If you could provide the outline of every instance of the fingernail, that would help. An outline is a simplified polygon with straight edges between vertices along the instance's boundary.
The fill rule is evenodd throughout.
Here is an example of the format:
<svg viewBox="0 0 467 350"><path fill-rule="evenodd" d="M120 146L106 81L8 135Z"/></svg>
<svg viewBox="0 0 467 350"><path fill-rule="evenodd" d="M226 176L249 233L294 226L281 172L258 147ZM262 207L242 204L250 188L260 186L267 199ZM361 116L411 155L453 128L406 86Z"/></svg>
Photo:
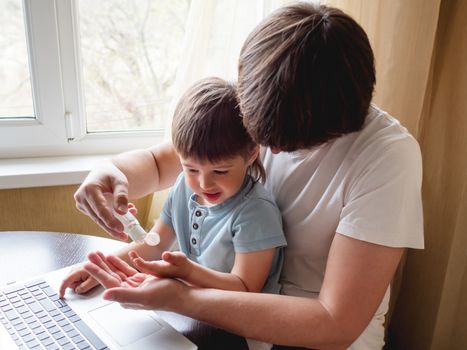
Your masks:
<svg viewBox="0 0 467 350"><path fill-rule="evenodd" d="M112 301L114 300L113 295L109 294L111 293L107 293L103 295L103 299L105 300Z"/></svg>

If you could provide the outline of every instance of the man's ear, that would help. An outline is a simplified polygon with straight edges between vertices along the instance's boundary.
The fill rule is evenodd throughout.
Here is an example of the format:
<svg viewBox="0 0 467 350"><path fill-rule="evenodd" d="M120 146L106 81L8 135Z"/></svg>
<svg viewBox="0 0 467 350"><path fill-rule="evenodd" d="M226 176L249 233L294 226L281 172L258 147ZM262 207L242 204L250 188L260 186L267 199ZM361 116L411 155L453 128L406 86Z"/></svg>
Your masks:
<svg viewBox="0 0 467 350"><path fill-rule="evenodd" d="M258 157L259 156L260 148L260 147L261 146L257 145L251 150L250 155L248 161L248 166L251 166Z"/></svg>

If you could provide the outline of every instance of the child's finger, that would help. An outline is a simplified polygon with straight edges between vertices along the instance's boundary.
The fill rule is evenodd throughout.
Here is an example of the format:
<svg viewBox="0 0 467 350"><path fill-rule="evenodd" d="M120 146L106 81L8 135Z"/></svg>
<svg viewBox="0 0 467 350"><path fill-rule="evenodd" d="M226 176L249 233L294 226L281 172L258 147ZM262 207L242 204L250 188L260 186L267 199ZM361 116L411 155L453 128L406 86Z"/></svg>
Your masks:
<svg viewBox="0 0 467 350"><path fill-rule="evenodd" d="M128 254L133 264L141 271L141 268L146 268L148 267L144 264L148 263L147 261L140 257L140 255L135 251L133 250L128 253Z"/></svg>
<svg viewBox="0 0 467 350"><path fill-rule="evenodd" d="M97 251L97 252L89 254L88 257L90 261L98 266L109 274L118 279L119 277L122 281L123 280L127 277L124 272L122 274L121 270L112 263L112 259L109 260L102 252Z"/></svg>
<svg viewBox="0 0 467 350"><path fill-rule="evenodd" d="M136 251L132 250L128 253L129 256L132 260L140 257L139 255Z"/></svg>
<svg viewBox="0 0 467 350"><path fill-rule="evenodd" d="M137 270L133 268L123 260L121 258L111 255L109 255L106 259L115 269L122 272L128 277L133 275L137 273L138 272Z"/></svg>
<svg viewBox="0 0 467 350"><path fill-rule="evenodd" d="M84 269L90 274L102 285L106 288L111 288L120 286L121 282L121 280L117 278L100 267L92 262L89 262L84 265Z"/></svg>
<svg viewBox="0 0 467 350"><path fill-rule="evenodd" d="M166 277L171 274L170 268L170 264L167 263L163 261L153 261L149 262L144 260L141 258L137 258L133 260L133 263L137 266L140 271L148 274L155 275L159 277Z"/></svg>
<svg viewBox="0 0 467 350"><path fill-rule="evenodd" d="M117 267L116 266L112 261L114 261L118 259L119 258L113 257L109 257L111 256L105 257L101 252L100 254L101 258L103 259L111 271L119 277L122 281L126 279L127 278L127 274Z"/></svg>
<svg viewBox="0 0 467 350"><path fill-rule="evenodd" d="M135 266L138 267L139 270L143 272L147 272L142 270L148 270L152 272L154 271L154 272L158 270L158 268L157 264L154 263L156 262L148 262L143 259L140 257L135 257L137 258L132 258L132 261Z"/></svg>
<svg viewBox="0 0 467 350"><path fill-rule="evenodd" d="M59 288L59 297L63 299L65 292L67 288L72 288L72 289L82 281L82 275L87 273L86 272L81 270L76 270L72 272L62 281L62 282Z"/></svg>
<svg viewBox="0 0 467 350"><path fill-rule="evenodd" d="M80 294L86 293L87 292L99 284L95 279L90 276L85 280L74 288L75 293Z"/></svg>
<svg viewBox="0 0 467 350"><path fill-rule="evenodd" d="M163 260L177 266L179 266L186 262L187 258L185 254L181 252L174 252L166 251L161 256Z"/></svg>
<svg viewBox="0 0 467 350"><path fill-rule="evenodd" d="M135 251L130 251L129 254L128 254L134 266L138 268L139 271L142 271L141 268L149 268L144 264L149 262L145 260Z"/></svg>
<svg viewBox="0 0 467 350"><path fill-rule="evenodd" d="M97 251L98 252L93 252L88 254L88 257L89 261L96 265L108 273L112 273L111 269L109 267L105 261L105 257L102 253Z"/></svg>

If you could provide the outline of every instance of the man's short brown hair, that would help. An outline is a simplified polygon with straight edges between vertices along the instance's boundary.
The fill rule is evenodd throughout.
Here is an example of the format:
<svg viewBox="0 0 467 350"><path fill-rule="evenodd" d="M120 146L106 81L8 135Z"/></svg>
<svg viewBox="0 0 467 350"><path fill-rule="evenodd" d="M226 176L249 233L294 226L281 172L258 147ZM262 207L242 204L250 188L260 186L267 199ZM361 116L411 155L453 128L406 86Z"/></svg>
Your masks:
<svg viewBox="0 0 467 350"><path fill-rule="evenodd" d="M335 8L307 3L299 3L279 9L260 23L247 39L242 49L239 62L239 72L238 93L245 126L255 141L263 145L286 151L312 147L344 134L360 130L363 125L372 97L375 81L374 56L365 31L349 16Z"/></svg>

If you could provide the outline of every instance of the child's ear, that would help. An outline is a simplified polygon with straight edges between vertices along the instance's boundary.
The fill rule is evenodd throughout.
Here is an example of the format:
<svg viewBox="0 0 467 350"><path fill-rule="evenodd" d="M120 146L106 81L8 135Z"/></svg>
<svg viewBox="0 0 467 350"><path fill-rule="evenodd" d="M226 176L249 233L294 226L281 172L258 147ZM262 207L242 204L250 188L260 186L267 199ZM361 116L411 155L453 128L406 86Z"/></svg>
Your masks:
<svg viewBox="0 0 467 350"><path fill-rule="evenodd" d="M258 157L259 155L260 150L260 146L258 145L256 145L251 151L250 156L248 160L248 165L251 166Z"/></svg>

